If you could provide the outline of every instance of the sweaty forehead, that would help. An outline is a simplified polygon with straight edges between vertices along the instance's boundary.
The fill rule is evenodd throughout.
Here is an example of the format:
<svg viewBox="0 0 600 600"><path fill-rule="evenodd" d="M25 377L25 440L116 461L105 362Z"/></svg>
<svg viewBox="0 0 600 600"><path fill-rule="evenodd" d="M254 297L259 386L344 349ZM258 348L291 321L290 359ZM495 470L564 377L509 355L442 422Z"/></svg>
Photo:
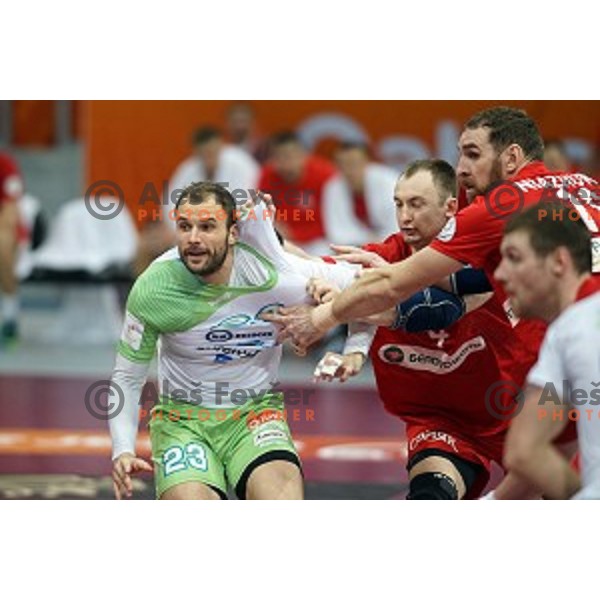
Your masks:
<svg viewBox="0 0 600 600"><path fill-rule="evenodd" d="M482 149L491 145L489 139L489 128L485 127L481 127L474 129L464 129L459 140L459 148L463 148L471 146Z"/></svg>
<svg viewBox="0 0 600 600"><path fill-rule="evenodd" d="M433 178L430 172L425 170L417 171L414 175L407 178L403 176L399 178L395 188L395 198L406 202L412 198L425 198L423 199L437 198L438 195Z"/></svg>
<svg viewBox="0 0 600 600"><path fill-rule="evenodd" d="M196 220L205 221L211 218L219 218L224 211L223 207L215 201L214 197L212 197L201 203L192 203L187 200L182 201L179 207L178 216L190 220Z"/></svg>

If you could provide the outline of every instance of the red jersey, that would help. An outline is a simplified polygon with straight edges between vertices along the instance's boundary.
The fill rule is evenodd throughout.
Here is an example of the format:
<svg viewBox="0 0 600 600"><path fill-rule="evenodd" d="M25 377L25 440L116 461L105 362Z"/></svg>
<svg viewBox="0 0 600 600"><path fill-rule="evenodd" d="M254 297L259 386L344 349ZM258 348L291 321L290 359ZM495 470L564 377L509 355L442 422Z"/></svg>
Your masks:
<svg viewBox="0 0 600 600"><path fill-rule="evenodd" d="M0 153L0 210L2 205L11 202L15 202L19 200L23 194L24 188L23 180L17 164L8 154ZM29 234L23 223L18 222L16 234L19 241L23 242L27 240Z"/></svg>
<svg viewBox="0 0 600 600"><path fill-rule="evenodd" d="M486 197L478 196L470 205L459 211L430 245L432 249L471 266L484 269L495 290L495 294L504 308L507 320L511 323L517 343L513 345L515 355L503 364L507 376L521 387L528 372L536 361L538 352L547 327L543 322L535 320L520 320L515 317L502 287L492 276L501 259L500 246L506 221L513 215L540 202L562 200L568 204L569 200L563 188L575 198L585 198L578 192L583 189L591 190L596 194L599 189L598 182L584 174L569 174L550 172L542 162L535 161L523 168L512 180L504 182L488 193ZM600 204L591 202L587 203L580 199L570 203L591 231L593 238L593 251L595 270L600 273Z"/></svg>
<svg viewBox="0 0 600 600"><path fill-rule="evenodd" d="M314 156L308 156L300 180L293 183L286 182L277 174L272 164L267 164L262 170L259 182L259 189L272 195L277 209L277 221L281 221L288 228L292 242L308 243L325 237L321 210L323 189L325 184L336 172L335 167L327 160Z"/></svg>
<svg viewBox="0 0 600 600"><path fill-rule="evenodd" d="M505 430L509 421L510 407L514 406L514 397L500 394L501 409L493 398L492 411L486 404L486 395L493 383L503 381L503 376L496 353L505 351L504 340L510 327L505 318L500 304L493 297L485 306L467 314L446 330L411 333L382 327L378 327L370 352L379 393L387 410L414 425L424 425L463 438L475 439L485 444L485 439ZM400 233L395 233L380 244L366 244L363 249L377 253L389 262L397 262L411 256L411 250Z"/></svg>
<svg viewBox="0 0 600 600"><path fill-rule="evenodd" d="M23 180L19 169L15 161L7 154L0 153L0 205L4 203L18 200L23 193Z"/></svg>
<svg viewBox="0 0 600 600"><path fill-rule="evenodd" d="M575 301L578 302L600 291L600 277L592 277L584 280L577 292Z"/></svg>

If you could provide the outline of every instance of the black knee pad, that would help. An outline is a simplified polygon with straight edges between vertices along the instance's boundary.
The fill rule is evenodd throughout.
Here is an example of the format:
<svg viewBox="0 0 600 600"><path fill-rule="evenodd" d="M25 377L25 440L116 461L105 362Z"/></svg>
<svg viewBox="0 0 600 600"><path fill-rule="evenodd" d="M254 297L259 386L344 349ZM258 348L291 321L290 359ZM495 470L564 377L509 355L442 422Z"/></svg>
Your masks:
<svg viewBox="0 0 600 600"><path fill-rule="evenodd" d="M445 474L436 472L429 472L420 474L412 478L410 482L409 493L406 500L458 500L458 490L453 480Z"/></svg>
<svg viewBox="0 0 600 600"><path fill-rule="evenodd" d="M466 495L468 496L476 482L480 479L482 475L486 473L486 469L480 464L465 460L455 454L436 449L425 449L415 454L407 465L408 472L415 466L423 460L431 456L441 457L445 458L452 463L462 477L466 490Z"/></svg>

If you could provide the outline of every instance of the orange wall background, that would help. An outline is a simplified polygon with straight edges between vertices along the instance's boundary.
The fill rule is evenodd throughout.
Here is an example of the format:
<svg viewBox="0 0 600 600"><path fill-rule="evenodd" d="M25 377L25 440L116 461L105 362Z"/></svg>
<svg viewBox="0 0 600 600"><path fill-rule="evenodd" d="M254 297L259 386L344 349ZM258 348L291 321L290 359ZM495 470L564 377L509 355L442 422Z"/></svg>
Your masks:
<svg viewBox="0 0 600 600"><path fill-rule="evenodd" d="M83 136L86 146L86 180L88 185L97 180L109 180L118 182L133 213L147 182L152 182L159 191L163 181L168 179L179 162L191 153L190 136L194 129L204 124L223 125L229 101L87 101L80 109L82 113ZM386 137L395 135L412 136L422 141L433 156L438 151L436 133L439 123L444 120L454 121L458 127L477 110L494 104L509 104L524 108L535 118L546 138L576 137L594 143L600 142L600 102L583 101L289 101L252 101L261 134L268 135L283 128L295 128L308 118L320 113L334 113L351 118L367 132L375 148ZM326 152L331 147L326 140L316 148Z"/></svg>

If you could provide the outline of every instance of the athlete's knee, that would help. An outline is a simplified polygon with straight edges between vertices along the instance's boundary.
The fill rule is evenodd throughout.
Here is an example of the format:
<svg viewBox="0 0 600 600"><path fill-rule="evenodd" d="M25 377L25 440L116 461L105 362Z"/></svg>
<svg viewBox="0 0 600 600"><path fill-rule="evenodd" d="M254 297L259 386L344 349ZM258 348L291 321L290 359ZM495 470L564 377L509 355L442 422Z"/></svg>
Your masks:
<svg viewBox="0 0 600 600"><path fill-rule="evenodd" d="M446 474L438 472L425 472L415 476L410 480L409 493L406 500L458 500L458 490L455 482L451 477Z"/></svg>
<svg viewBox="0 0 600 600"><path fill-rule="evenodd" d="M298 466L292 462L281 460L276 460L259 466L253 471L248 480L245 497L248 499L303 499L303 485L301 472Z"/></svg>
<svg viewBox="0 0 600 600"><path fill-rule="evenodd" d="M221 495L214 489L209 486L199 482L187 482L172 486L160 495L160 500L217 500L221 499Z"/></svg>

